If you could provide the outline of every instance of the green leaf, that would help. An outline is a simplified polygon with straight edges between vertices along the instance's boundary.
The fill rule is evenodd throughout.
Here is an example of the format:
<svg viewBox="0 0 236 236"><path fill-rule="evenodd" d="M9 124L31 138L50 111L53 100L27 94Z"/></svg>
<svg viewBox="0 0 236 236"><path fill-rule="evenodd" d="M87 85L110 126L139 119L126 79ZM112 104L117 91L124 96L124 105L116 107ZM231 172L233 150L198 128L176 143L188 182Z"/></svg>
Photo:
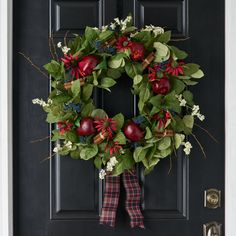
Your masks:
<svg viewBox="0 0 236 236"><path fill-rule="evenodd" d="M160 63L169 59L170 55L170 51L168 47L165 45L159 42L155 42L154 45L155 50L156 48L155 59L154 61Z"/></svg>
<svg viewBox="0 0 236 236"><path fill-rule="evenodd" d="M57 115L55 115L51 112L50 111L47 115L46 122L51 123L55 123L61 120L61 117Z"/></svg>
<svg viewBox="0 0 236 236"><path fill-rule="evenodd" d="M142 147L139 147L135 148L133 156L134 156L135 163L136 162L141 162L145 157L148 150L149 149L145 149Z"/></svg>
<svg viewBox="0 0 236 236"><path fill-rule="evenodd" d="M86 40L91 41L97 38L98 34L96 30L92 28L87 26L85 30L85 36Z"/></svg>
<svg viewBox="0 0 236 236"><path fill-rule="evenodd" d="M165 99L165 108L172 110L178 113L182 112L181 111L181 108L179 102L175 96L175 91L172 92L166 95L164 101Z"/></svg>
<svg viewBox="0 0 236 236"><path fill-rule="evenodd" d="M124 133L120 131L115 135L114 140L115 142L116 140L119 144L124 145L126 144L126 138L124 134L122 134Z"/></svg>
<svg viewBox="0 0 236 236"><path fill-rule="evenodd" d="M114 33L114 31L107 30L99 34L99 39L100 39L104 41L110 38Z"/></svg>
<svg viewBox="0 0 236 236"><path fill-rule="evenodd" d="M184 83L187 85L194 85L198 84L198 82L190 80L184 80Z"/></svg>
<svg viewBox="0 0 236 236"><path fill-rule="evenodd" d="M107 115L105 111L101 109L96 109L92 111L91 116L91 117L96 118L96 117L103 118L107 117Z"/></svg>
<svg viewBox="0 0 236 236"><path fill-rule="evenodd" d="M157 148L160 150L164 150L168 148L169 146L170 148L171 142L171 138L169 137L165 137L161 139L158 143Z"/></svg>
<svg viewBox="0 0 236 236"><path fill-rule="evenodd" d="M181 135L176 133L174 136L175 149L176 148L177 150L180 146L182 142Z"/></svg>
<svg viewBox="0 0 236 236"><path fill-rule="evenodd" d="M101 157L97 155L94 160L94 164L97 169L101 169L102 165L102 158Z"/></svg>
<svg viewBox="0 0 236 236"><path fill-rule="evenodd" d="M101 79L101 87L106 88L108 88L113 86L117 83L116 82L114 79L107 77L105 77Z"/></svg>
<svg viewBox="0 0 236 236"><path fill-rule="evenodd" d="M116 114L112 119L116 122L116 125L118 130L121 129L124 123L124 117L122 113L118 113L120 114Z"/></svg>
<svg viewBox="0 0 236 236"><path fill-rule="evenodd" d="M171 37L171 31L168 31L164 32L165 33L159 35L157 39L159 42L164 43L168 43L170 41Z"/></svg>
<svg viewBox="0 0 236 236"><path fill-rule="evenodd" d="M70 132L66 132L65 135L66 139L72 142L76 142L74 143L78 142L78 137L75 131L68 131Z"/></svg>
<svg viewBox="0 0 236 236"><path fill-rule="evenodd" d="M184 75L189 76L187 75L191 75L197 72L198 71L200 66L196 64L192 63L187 63L189 64L185 64L183 67Z"/></svg>
<svg viewBox="0 0 236 236"><path fill-rule="evenodd" d="M160 107L162 100L163 96L159 94L159 95L154 96L150 98L149 102L154 106L156 107Z"/></svg>
<svg viewBox="0 0 236 236"><path fill-rule="evenodd" d="M79 159L80 157L80 153L79 149L75 149L77 150L70 151L70 154L71 158L75 159Z"/></svg>
<svg viewBox="0 0 236 236"><path fill-rule="evenodd" d="M150 91L148 85L149 84L143 83L140 89L139 99L144 103L145 102L149 99L150 95Z"/></svg>
<svg viewBox="0 0 236 236"><path fill-rule="evenodd" d="M86 147L83 147L83 148L80 153L80 155L81 159L88 160L92 158L97 155L98 151L98 146L96 144L92 144Z"/></svg>
<svg viewBox="0 0 236 236"><path fill-rule="evenodd" d="M125 153L125 154L121 156L121 161L116 165L115 166L112 173L115 176L120 175L122 173L126 170L132 169L134 165L134 161L131 154L129 153Z"/></svg>
<svg viewBox="0 0 236 236"><path fill-rule="evenodd" d="M191 77L197 79L202 78L204 75L203 71L200 69L198 71L193 74L191 74Z"/></svg>
<svg viewBox="0 0 236 236"><path fill-rule="evenodd" d="M82 88L82 99L86 101L90 98L93 92L93 85L91 84L85 84Z"/></svg>
<svg viewBox="0 0 236 236"><path fill-rule="evenodd" d="M138 74L134 76L134 83L135 85L139 84L142 80L143 79L142 75L140 75Z"/></svg>
<svg viewBox="0 0 236 236"><path fill-rule="evenodd" d="M183 60L181 59L185 59L188 55L185 51L181 50L174 46L170 46L170 47L174 54L177 58L178 59Z"/></svg>
<svg viewBox="0 0 236 236"><path fill-rule="evenodd" d="M53 59L50 63L46 64L43 66L48 72L55 80L59 80L64 79L65 72L64 69L64 65L62 62L61 64L54 60Z"/></svg>
<svg viewBox="0 0 236 236"><path fill-rule="evenodd" d="M186 100L188 104L192 106L194 104L193 101L193 94L188 90L187 90L183 92L183 96L185 100Z"/></svg>
<svg viewBox="0 0 236 236"><path fill-rule="evenodd" d="M110 59L108 62L108 64L110 68L116 69L120 67L122 67L122 66L124 59L122 58L118 60Z"/></svg>
<svg viewBox="0 0 236 236"><path fill-rule="evenodd" d="M113 78L113 79L117 79L121 77L121 74L119 70L117 69L113 69L109 68L107 71L107 76Z"/></svg>
<svg viewBox="0 0 236 236"><path fill-rule="evenodd" d="M164 158L170 155L172 152L171 148L166 148L168 149L161 150L160 154L162 158Z"/></svg>
<svg viewBox="0 0 236 236"><path fill-rule="evenodd" d="M92 102L85 104L82 108L81 112L81 116L84 117L90 116L95 107L94 106L92 103Z"/></svg>
<svg viewBox="0 0 236 236"><path fill-rule="evenodd" d="M172 77L168 80L170 80L171 87L171 91L175 90L176 94L179 94L184 90L186 86L186 85L180 80L176 78Z"/></svg>
<svg viewBox="0 0 236 236"><path fill-rule="evenodd" d="M53 104L59 104L64 103L70 100L71 98L69 95L62 93L58 95L57 95L52 98L53 102Z"/></svg>
<svg viewBox="0 0 236 236"><path fill-rule="evenodd" d="M189 115L185 115L183 118L183 123L184 121L185 126L191 129L193 128L194 120L193 116Z"/></svg>
<svg viewBox="0 0 236 236"><path fill-rule="evenodd" d="M78 79L79 80L75 80L72 85L71 90L73 94L73 97L79 96L78 95L80 92L80 80Z"/></svg>
<svg viewBox="0 0 236 236"><path fill-rule="evenodd" d="M142 73L142 67L140 63L136 63L132 62L134 63L127 62L125 66L125 70L127 74L130 78L134 78L137 75Z"/></svg>
<svg viewBox="0 0 236 236"><path fill-rule="evenodd" d="M101 61L103 62L101 62L93 69L96 70L103 69L107 69L107 62L105 58Z"/></svg>
<svg viewBox="0 0 236 236"><path fill-rule="evenodd" d="M149 127L146 127L146 130L145 139L149 139L152 138L152 133Z"/></svg>

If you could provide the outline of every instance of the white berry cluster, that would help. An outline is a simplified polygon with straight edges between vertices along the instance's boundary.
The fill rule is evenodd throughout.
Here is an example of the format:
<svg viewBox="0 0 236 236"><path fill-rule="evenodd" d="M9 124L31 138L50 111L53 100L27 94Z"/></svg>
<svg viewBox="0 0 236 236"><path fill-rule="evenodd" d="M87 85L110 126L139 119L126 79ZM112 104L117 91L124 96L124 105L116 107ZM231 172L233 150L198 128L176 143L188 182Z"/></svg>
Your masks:
<svg viewBox="0 0 236 236"><path fill-rule="evenodd" d="M62 44L63 43L59 42L57 43L57 47L61 49L64 54L67 54L71 49L66 46L62 46Z"/></svg>
<svg viewBox="0 0 236 236"><path fill-rule="evenodd" d="M34 104L37 104L43 107L48 107L52 104L52 100L50 99L48 99L46 103L43 99L36 98L32 100L33 105Z"/></svg>
<svg viewBox="0 0 236 236"><path fill-rule="evenodd" d="M193 116L197 116L200 121L203 121L205 118L205 116L200 113L200 107L198 105L194 105L192 108L192 112L191 115Z"/></svg>
<svg viewBox="0 0 236 236"><path fill-rule="evenodd" d="M64 145L61 146L58 142L56 146L55 148L54 146L53 152L57 153L63 150L64 149L71 150L72 148L72 142L70 141L64 141L63 145L64 143Z"/></svg>
<svg viewBox="0 0 236 236"><path fill-rule="evenodd" d="M180 95L176 95L176 97L178 100L180 104L180 106L184 106L182 107L186 106L187 102L183 97L182 94L178 94Z"/></svg>
<svg viewBox="0 0 236 236"><path fill-rule="evenodd" d="M115 156L114 156L112 157L111 157L109 161L107 163L106 170L102 169L101 169L99 173L99 177L100 179L104 179L106 175L106 171L109 172L111 172L112 171L114 167L118 162Z"/></svg>
<svg viewBox="0 0 236 236"><path fill-rule="evenodd" d="M146 31L153 32L155 37L160 34L163 34L164 33L164 29L162 27L158 27L151 25L147 25L142 29L140 30L142 31Z"/></svg>

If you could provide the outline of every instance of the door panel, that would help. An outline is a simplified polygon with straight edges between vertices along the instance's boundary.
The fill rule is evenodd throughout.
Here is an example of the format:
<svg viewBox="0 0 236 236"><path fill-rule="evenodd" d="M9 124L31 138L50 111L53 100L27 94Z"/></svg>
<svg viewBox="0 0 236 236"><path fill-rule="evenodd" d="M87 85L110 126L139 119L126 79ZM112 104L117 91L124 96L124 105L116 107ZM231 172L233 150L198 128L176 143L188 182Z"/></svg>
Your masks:
<svg viewBox="0 0 236 236"><path fill-rule="evenodd" d="M203 207L203 190L214 187L224 191L224 33L224 3L220 0L216 0L213 5L203 0L196 1L190 0L87 0L52 0L48 1L20 0L14 2L14 157L14 182L15 236L40 236L53 235L62 236L87 235L92 236L97 234L124 236L128 235L193 236L202 236L202 224L214 220L224 223L224 203L221 208L212 211ZM142 191L142 207L145 219L146 230L130 229L128 216L124 209L125 192L122 186L116 226L115 230L99 225L99 213L101 209L104 185L98 178L98 172L94 167L92 162L86 162L57 156L47 161L41 162L53 149L53 144L48 140L31 144L30 140L48 136L50 130L44 122L45 116L40 108L32 105L30 100L36 97L46 98L49 90L49 82L36 71L25 63L24 59L18 56L18 52L22 51L31 57L34 62L40 65L45 64L49 59L48 46L48 36L53 34L56 41L63 41L64 33L69 32L82 34L86 25L100 27L108 23L115 17L124 17L129 13L133 13L135 25L139 28L149 24L162 26L173 31L173 40L191 39L173 43L191 53L190 59L202 65L206 76L194 90L202 111L206 116L207 129L213 133L219 141L218 145L213 142L200 130L195 129L195 133L205 147L208 159L202 158L200 150L195 143L192 154L189 158L185 157L183 152L179 151L178 158L174 157L163 160L150 175L144 177L142 168L137 167ZM105 109L111 116L121 111L128 118L137 114L137 102L130 90L132 82L127 76L123 75L111 93L95 89L94 99L97 106ZM172 168L168 175L171 160Z"/></svg>

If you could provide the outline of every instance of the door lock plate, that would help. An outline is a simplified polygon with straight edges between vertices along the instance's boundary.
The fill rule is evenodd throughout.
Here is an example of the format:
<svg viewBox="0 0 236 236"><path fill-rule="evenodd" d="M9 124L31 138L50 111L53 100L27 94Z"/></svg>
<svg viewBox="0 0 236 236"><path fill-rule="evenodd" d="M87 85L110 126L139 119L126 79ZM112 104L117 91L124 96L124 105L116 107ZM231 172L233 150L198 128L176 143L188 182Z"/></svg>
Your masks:
<svg viewBox="0 0 236 236"><path fill-rule="evenodd" d="M221 191L217 189L212 189L214 188L206 190L205 189L204 196L204 207L212 209L215 209L221 206Z"/></svg>
<svg viewBox="0 0 236 236"><path fill-rule="evenodd" d="M212 221L214 222L210 222L203 225L203 236L221 236L222 229L220 228L222 228L222 224L216 223L218 222Z"/></svg>

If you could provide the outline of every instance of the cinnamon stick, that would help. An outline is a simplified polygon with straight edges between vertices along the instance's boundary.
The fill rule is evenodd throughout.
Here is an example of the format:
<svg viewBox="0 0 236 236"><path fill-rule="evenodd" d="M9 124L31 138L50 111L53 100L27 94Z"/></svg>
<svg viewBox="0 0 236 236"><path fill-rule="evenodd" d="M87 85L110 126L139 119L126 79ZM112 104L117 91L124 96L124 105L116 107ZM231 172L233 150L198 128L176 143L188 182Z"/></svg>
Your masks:
<svg viewBox="0 0 236 236"><path fill-rule="evenodd" d="M73 83L73 81L68 82L64 83L64 88L67 90L71 88ZM80 79L80 86L83 86L85 83L84 79Z"/></svg>
<svg viewBox="0 0 236 236"><path fill-rule="evenodd" d="M155 59L155 54L156 53L152 52L143 60L142 64L142 68L143 70L147 68L146 67Z"/></svg>
<svg viewBox="0 0 236 236"><path fill-rule="evenodd" d="M166 130L163 132L158 132L156 133L156 137L160 138L165 137L173 137L174 135L174 131L172 130Z"/></svg>
<svg viewBox="0 0 236 236"><path fill-rule="evenodd" d="M95 136L93 140L94 142L94 144L100 144L101 143L108 137L109 133L108 132L104 132L104 133L101 132Z"/></svg>

